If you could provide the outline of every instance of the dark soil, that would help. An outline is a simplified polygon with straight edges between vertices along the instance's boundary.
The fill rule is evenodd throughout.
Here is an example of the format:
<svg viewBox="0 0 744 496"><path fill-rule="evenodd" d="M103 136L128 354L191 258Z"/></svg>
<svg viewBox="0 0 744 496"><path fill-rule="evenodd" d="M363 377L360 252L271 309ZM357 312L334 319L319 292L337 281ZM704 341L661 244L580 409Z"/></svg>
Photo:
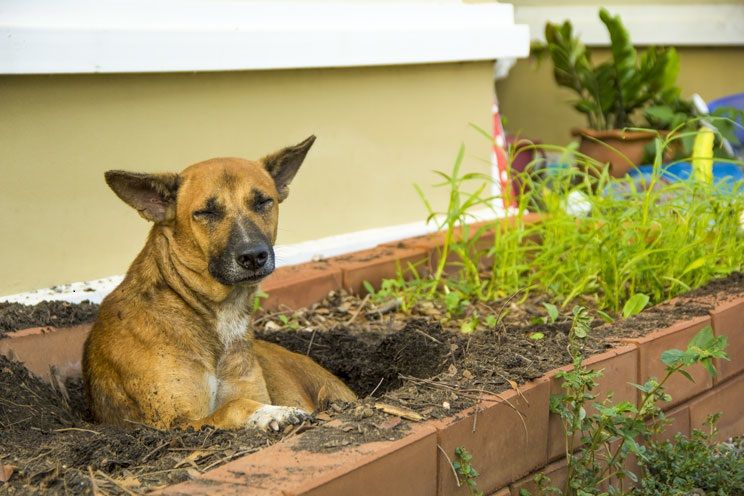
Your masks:
<svg viewBox="0 0 744 496"><path fill-rule="evenodd" d="M8 332L31 327L53 326L60 327L72 326L93 321L97 315L99 306L86 300L78 304L59 301L44 301L36 305L27 305L16 303L0 302L0 338Z"/></svg>
<svg viewBox="0 0 744 496"><path fill-rule="evenodd" d="M507 300L479 309L485 314L506 315L494 328L481 323L471 335L459 331L464 320L448 318L442 309L429 303L416 306L409 315L387 310L391 305L333 292L324 302L304 310L257 314L254 324L257 336L310 356L345 381L362 399L352 404L332 404L312 422L301 426L297 449L327 452L370 441L401 438L409 428L410 422L385 414L374 406L377 401L411 410L427 418L440 418L475 404L483 393L504 391L512 388L512 382L522 384L570 361L566 349L570 322L567 317L550 324L534 322L546 314L538 297L516 304ZM79 382L68 382L66 391L59 391L29 375L25 368L0 357L0 464L15 467L9 483L0 483L0 493L91 494L93 485L109 494L140 493L198 476L203 471L299 433L295 428L279 433L268 434L248 429L236 433L212 429L164 432L137 425L128 430L89 423ZM605 326L600 320L585 346L587 355L611 348L614 337L641 335L687 317L706 314L715 302L744 291L744 275L736 274L630 319ZM536 331L544 335L543 339L530 339Z"/></svg>

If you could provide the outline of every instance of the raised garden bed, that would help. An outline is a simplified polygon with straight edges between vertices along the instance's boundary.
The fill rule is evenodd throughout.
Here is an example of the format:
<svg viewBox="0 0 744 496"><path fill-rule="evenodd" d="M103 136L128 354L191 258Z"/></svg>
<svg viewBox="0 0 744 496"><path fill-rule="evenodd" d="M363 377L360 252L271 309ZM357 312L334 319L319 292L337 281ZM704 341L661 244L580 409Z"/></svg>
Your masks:
<svg viewBox="0 0 744 496"><path fill-rule="evenodd" d="M24 368L3 359L0 367L4 395L0 402L0 463L13 473L1 489L11 494L44 491L75 494L97 490L109 494L139 493L158 488L169 494L245 493L264 494L467 494L467 488L459 486L449 462L457 446L466 446L480 472L479 487L487 493L503 490L513 492L532 483L529 475L546 467L559 480L563 440L558 419L548 414L548 399L559 386L554 372L570 362L566 348L569 323L531 324L532 317L543 314L540 297L533 297L518 306L505 299L489 304L491 313L506 315L495 328L482 323L476 333L462 335L460 321L446 318L436 304L416 306L409 316L350 292L362 293L362 281L378 282L395 274L397 260L428 265L437 261L438 234L328 260L280 269L263 285L269 296L253 322L257 335L313 357L352 387L363 399L351 405L333 404L312 423L271 435L252 431L228 432L206 428L198 432L163 432L140 426L125 430L88 423L80 392L79 361L87 325L68 328L39 327L5 333L0 340L0 354L19 360L48 383L32 377ZM731 359L715 382L701 375L696 383L671 383L673 431L687 432L717 408L725 411L719 425L722 437L744 433L744 416L738 400L744 396L744 362L736 350L744 349L744 275L735 274L611 326L597 320L589 345L591 366L607 370L601 381L600 392L614 391L617 399L636 401L636 391L627 385L657 371L659 352L672 347L683 348L692 332L712 322L715 333L728 336ZM543 340L528 339L533 332L544 333ZM49 326L49 320L28 323Z"/></svg>

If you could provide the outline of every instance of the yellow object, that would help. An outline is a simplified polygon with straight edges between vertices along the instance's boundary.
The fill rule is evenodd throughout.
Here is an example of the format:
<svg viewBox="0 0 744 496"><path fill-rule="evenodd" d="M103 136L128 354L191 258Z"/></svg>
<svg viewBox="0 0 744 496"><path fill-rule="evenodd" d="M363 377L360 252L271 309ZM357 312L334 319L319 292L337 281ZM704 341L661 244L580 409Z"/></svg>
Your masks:
<svg viewBox="0 0 744 496"><path fill-rule="evenodd" d="M694 141L692 157L692 176L694 180L708 183L712 183L713 177L712 166L713 168L713 150L715 135L711 129L704 127L698 131Z"/></svg>

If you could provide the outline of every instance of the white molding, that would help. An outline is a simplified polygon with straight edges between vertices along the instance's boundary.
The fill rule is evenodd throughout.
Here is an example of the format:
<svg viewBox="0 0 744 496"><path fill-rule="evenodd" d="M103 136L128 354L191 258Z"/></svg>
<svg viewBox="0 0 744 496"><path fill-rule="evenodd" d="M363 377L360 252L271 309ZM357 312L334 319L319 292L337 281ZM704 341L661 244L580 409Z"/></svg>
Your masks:
<svg viewBox="0 0 744 496"><path fill-rule="evenodd" d="M288 245L279 245L274 248L278 267L297 264L326 258L366 249L385 243L425 234L438 230L435 222L416 222L405 224L364 230ZM14 302L32 305L44 300L57 300L78 303L86 299L97 304L123 280L122 274L97 280L69 283L7 296L0 296L0 302ZM494 205L493 209L484 209L472 212L472 222L498 218L506 216L503 210Z"/></svg>
<svg viewBox="0 0 744 496"><path fill-rule="evenodd" d="M0 5L0 74L159 72L278 69L384 65L483 60L527 56L529 49L528 27L514 24L514 11L510 4L465 4L457 2L373 2L355 3L200 0L97 0L1 0Z"/></svg>
<svg viewBox="0 0 744 496"><path fill-rule="evenodd" d="M614 5L606 7L614 14L619 14L629 31L634 44L641 45L704 46L744 46L744 2L722 4L682 4ZM562 22L567 19L571 20L575 30L586 45L605 46L609 45L609 38L604 27L598 19L598 6L522 6L516 8L516 21L529 25L532 38L543 40L544 26L546 22Z"/></svg>

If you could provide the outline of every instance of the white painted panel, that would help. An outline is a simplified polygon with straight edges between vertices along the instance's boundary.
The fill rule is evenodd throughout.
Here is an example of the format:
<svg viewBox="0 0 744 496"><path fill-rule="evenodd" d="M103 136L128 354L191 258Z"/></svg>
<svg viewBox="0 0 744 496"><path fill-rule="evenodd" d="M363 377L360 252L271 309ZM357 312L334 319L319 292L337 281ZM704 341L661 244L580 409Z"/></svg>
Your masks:
<svg viewBox="0 0 744 496"><path fill-rule="evenodd" d="M0 0L0 73L13 74L46 73L141 72L239 70L356 66L485 60L507 57L525 57L528 53L529 37L527 27L514 25L513 6L506 4L414 3L241 2L220 0L150 1L139 0L84 2L73 0Z"/></svg>
<svg viewBox="0 0 744 496"><path fill-rule="evenodd" d="M615 14L620 14L635 44L642 45L707 46L744 46L744 2L722 4L687 4L679 5L663 4L633 5L608 5L608 10ZM575 32L579 33L583 42L588 45L607 46L609 42L609 37L598 16L598 6L518 6L516 12L517 22L528 24L533 39L543 39L545 22L562 22L568 19L573 23Z"/></svg>

